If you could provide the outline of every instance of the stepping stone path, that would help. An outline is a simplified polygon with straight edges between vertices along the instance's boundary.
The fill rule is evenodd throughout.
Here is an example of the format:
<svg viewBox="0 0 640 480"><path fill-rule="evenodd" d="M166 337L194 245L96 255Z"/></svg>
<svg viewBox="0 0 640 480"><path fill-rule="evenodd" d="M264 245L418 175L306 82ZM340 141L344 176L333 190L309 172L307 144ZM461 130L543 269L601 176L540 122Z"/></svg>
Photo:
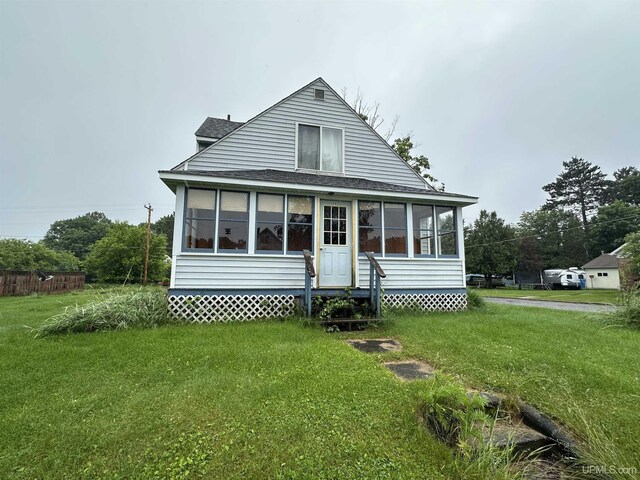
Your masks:
<svg viewBox="0 0 640 480"><path fill-rule="evenodd" d="M562 453L575 458L574 443L556 423L529 405L521 404L516 415L498 415L492 432L487 428L483 435L485 442L491 442L499 448L513 447L516 453L528 454L539 449L538 458L534 460L533 467L527 477L531 479L563 479L570 475L562 464ZM414 360L384 362L384 366L404 381L427 380L435 375L436 369L426 362ZM385 339L351 339L346 342L363 353L400 352L403 346L395 339ZM467 395L478 395L484 398L486 411L494 414L501 412L502 398L491 393L469 390ZM532 459L527 458L527 464Z"/></svg>
<svg viewBox="0 0 640 480"><path fill-rule="evenodd" d="M403 348L400 343L393 339L369 339L365 340L355 339L353 340L346 340L350 345L359 350L366 353L374 353L395 352L399 351Z"/></svg>
<svg viewBox="0 0 640 480"><path fill-rule="evenodd" d="M389 369L400 378L406 381L426 379L433 377L435 374L435 369L427 363L413 360L409 361L390 362L384 363L385 367Z"/></svg>

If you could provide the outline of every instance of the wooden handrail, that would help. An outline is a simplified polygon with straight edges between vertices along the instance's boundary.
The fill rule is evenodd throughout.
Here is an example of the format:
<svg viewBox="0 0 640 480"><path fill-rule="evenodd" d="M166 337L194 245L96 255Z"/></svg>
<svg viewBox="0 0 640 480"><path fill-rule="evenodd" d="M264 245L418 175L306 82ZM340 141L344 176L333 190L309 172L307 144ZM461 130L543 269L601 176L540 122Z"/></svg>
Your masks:
<svg viewBox="0 0 640 480"><path fill-rule="evenodd" d="M372 252L364 252L367 258L377 273L381 278L386 278L386 274L385 273L380 266L378 262L374 256Z"/></svg>
<svg viewBox="0 0 640 480"><path fill-rule="evenodd" d="M310 277L313 278L317 275L316 274L311 254L309 250L304 249L303 252L305 263L305 267Z"/></svg>

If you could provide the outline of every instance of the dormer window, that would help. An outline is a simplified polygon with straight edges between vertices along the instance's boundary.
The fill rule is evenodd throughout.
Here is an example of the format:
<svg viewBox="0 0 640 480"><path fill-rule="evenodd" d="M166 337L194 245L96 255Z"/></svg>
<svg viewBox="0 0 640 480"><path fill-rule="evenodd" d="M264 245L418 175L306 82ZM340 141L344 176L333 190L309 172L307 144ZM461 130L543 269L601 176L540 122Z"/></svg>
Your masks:
<svg viewBox="0 0 640 480"><path fill-rule="evenodd" d="M297 168L302 169L342 173L344 172L343 151L343 129L312 125L298 124L298 137Z"/></svg>

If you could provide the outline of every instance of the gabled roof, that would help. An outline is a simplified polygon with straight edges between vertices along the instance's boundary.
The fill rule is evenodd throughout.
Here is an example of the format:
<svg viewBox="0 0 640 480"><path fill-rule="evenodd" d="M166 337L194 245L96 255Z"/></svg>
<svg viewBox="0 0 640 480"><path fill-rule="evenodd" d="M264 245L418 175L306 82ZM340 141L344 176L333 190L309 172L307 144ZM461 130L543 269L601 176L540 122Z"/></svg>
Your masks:
<svg viewBox="0 0 640 480"><path fill-rule="evenodd" d="M225 136L244 124L244 122L237 122L219 118L207 117L203 123L194 134L198 137L206 137L214 139L219 139Z"/></svg>
<svg viewBox="0 0 640 480"><path fill-rule="evenodd" d="M583 269L590 268L618 268L619 264L618 259L615 255L607 254L603 254L584 265L583 264Z"/></svg>
<svg viewBox="0 0 640 480"><path fill-rule="evenodd" d="M262 170L241 170L209 171L189 170L185 171L165 170L159 171L161 178L168 184L167 180L172 177L174 182L178 179L189 177L193 179L197 177L217 179L241 180L251 182L266 182L276 184L285 184L321 187L328 190L335 189L345 189L372 192L383 192L407 194L412 194L418 197L427 196L442 199L443 203L448 200L457 203L475 203L478 198L453 193L436 191L381 182L358 177L351 177L332 175L326 175L268 169Z"/></svg>
<svg viewBox="0 0 640 480"><path fill-rule="evenodd" d="M261 117L315 83L320 82L331 92L332 92L339 101L350 110L357 119L376 136L377 136L384 146L390 150L396 157L400 161L410 168L416 177L425 184L425 188L429 190L436 191L436 189L423 177L410 166L406 160L402 158L382 136L357 113L352 106L327 83L322 77L319 77L303 86L278 102L269 107L227 133L213 144L199 151L172 168L171 170L176 171L186 169L190 160L201 155L208 150L215 147L221 141L242 127L248 126Z"/></svg>

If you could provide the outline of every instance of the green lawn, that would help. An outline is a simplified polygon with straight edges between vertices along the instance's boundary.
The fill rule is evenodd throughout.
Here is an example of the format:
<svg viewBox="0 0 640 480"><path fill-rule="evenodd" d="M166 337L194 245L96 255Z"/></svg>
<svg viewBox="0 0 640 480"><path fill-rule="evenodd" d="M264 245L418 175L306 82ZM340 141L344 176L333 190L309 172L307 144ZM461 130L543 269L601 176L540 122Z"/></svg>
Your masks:
<svg viewBox="0 0 640 480"><path fill-rule="evenodd" d="M598 426L633 465L640 466L640 423L637 419L640 379L637 368L640 363L639 332L601 327L593 318L574 313L492 305L479 312L398 317L384 331L359 333L360 337L390 335L401 341L406 349L400 354L370 355L360 353L341 340L357 334L328 334L293 321L216 325L193 325L107 333L77 334L35 340L23 325L37 325L64 306L89 300L94 294L85 292L55 296L0 298L0 478L163 478L171 473L204 470L209 478L455 478L452 455L419 426L416 420L415 384L401 383L379 364L384 358L425 358L444 372L459 376L467 385L519 395L582 433L581 413Z"/></svg>
<svg viewBox="0 0 640 480"><path fill-rule="evenodd" d="M509 288L498 288L492 289L474 288L473 290L483 296L490 297L513 298L519 298L567 302L596 303L615 304L619 303L618 296L620 292L616 290L588 289L582 290L521 290Z"/></svg>

